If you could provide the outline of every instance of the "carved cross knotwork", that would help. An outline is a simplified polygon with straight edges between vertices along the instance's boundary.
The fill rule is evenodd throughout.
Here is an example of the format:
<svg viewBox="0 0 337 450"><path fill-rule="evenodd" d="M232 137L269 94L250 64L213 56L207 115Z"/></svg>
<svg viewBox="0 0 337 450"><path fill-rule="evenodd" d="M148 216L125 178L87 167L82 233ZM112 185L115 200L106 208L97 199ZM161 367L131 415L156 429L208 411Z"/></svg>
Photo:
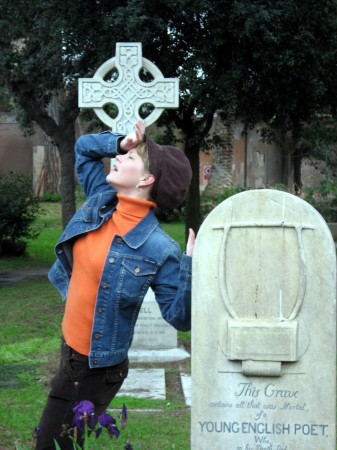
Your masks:
<svg viewBox="0 0 337 450"><path fill-rule="evenodd" d="M142 48L141 43L116 43L116 56L106 61L96 72L92 78L79 78L79 107L84 108L93 108L96 114L102 122L109 126L113 131L126 134L133 130L135 122L140 119L139 111L141 106L148 103L152 104L154 108L150 115L143 119L146 127L154 123L166 108L177 108L179 104L179 80L175 78L165 78L159 69L151 62L142 56ZM117 106L118 112L116 118L110 117L103 109L109 102ZM153 80L149 82L143 82L138 75L142 67L152 74ZM118 78L114 81L105 81L104 77L113 70L118 70Z"/></svg>

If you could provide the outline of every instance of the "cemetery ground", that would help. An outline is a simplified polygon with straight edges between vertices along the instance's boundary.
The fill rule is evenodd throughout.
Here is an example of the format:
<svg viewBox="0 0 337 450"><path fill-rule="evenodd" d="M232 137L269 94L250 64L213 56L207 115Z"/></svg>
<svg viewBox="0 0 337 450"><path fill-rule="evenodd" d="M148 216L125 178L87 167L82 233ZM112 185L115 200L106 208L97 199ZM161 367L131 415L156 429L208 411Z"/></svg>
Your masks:
<svg viewBox="0 0 337 450"><path fill-rule="evenodd" d="M33 448L33 432L38 423L46 398L49 382L59 363L60 325L64 306L56 289L50 284L45 274L3 285L0 289L0 315L1 319L0 338L0 450L13 450L16 444L21 443L29 450ZM128 435L135 449L144 450L152 450L157 448L186 450L190 448L190 409L186 406L181 384L180 373L190 373L190 358L181 361L167 363L149 364L131 363L130 368L165 368L166 400L154 400L129 397L116 397L111 405L113 415L119 424L119 414L124 402L128 409L128 424L117 440L110 441L107 434L102 434L97 440L92 436L97 449L123 449ZM39 269L47 270L54 260L53 247L61 232L61 221L60 204L47 203L43 205L44 213L37 219L42 231L37 239L28 243L27 256L10 258L0 258L0 272ZM165 230L183 246L184 236L184 225L180 223L164 224ZM190 354L190 333L178 333L179 342Z"/></svg>

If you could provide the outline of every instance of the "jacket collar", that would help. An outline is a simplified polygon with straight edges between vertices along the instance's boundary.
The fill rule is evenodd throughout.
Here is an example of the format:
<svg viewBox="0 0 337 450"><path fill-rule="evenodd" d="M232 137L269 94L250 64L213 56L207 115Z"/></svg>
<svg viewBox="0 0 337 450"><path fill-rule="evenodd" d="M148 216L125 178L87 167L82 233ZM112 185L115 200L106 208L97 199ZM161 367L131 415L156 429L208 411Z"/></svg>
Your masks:
<svg viewBox="0 0 337 450"><path fill-rule="evenodd" d="M154 230L159 224L153 210L150 210L148 214L132 229L125 235L122 238L127 245L131 248L136 249L140 247L149 237ZM98 194L97 199L93 199L94 203L94 207L95 211L92 213L95 215L100 213L101 217L108 213L110 216L115 209L117 204L117 197L116 192L112 190L109 190ZM93 206L92 204L89 206Z"/></svg>
<svg viewBox="0 0 337 450"><path fill-rule="evenodd" d="M153 211L154 210L150 210L146 216L132 229L124 236L122 237L125 243L131 248L136 249L142 245L149 237L158 225L158 221Z"/></svg>

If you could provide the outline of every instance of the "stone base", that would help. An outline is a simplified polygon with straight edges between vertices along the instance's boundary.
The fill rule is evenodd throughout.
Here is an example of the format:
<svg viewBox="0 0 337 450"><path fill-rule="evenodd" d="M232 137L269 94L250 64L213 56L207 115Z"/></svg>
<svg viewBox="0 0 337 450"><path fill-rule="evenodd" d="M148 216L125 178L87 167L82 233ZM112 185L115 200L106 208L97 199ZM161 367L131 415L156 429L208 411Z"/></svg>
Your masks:
<svg viewBox="0 0 337 450"><path fill-rule="evenodd" d="M168 362L179 361L190 357L190 355L183 347L179 347L181 348L158 350L135 350L131 349L128 354L131 363L138 362L136 363L161 362Z"/></svg>
<svg viewBox="0 0 337 450"><path fill-rule="evenodd" d="M158 369L129 369L129 373L120 390L117 396L119 397L126 396L136 398L157 399L162 400L166 400L165 375L165 370L160 368Z"/></svg>
<svg viewBox="0 0 337 450"><path fill-rule="evenodd" d="M191 375L185 373L181 373L180 375L183 392L186 406L191 407Z"/></svg>

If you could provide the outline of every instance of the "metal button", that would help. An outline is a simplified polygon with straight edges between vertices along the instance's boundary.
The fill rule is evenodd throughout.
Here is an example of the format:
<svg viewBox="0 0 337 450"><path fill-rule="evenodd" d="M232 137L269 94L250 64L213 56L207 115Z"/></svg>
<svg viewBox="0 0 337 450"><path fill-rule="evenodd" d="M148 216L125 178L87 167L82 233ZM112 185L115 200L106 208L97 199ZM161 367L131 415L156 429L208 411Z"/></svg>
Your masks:
<svg viewBox="0 0 337 450"><path fill-rule="evenodd" d="M107 289L108 287L109 286L105 283L104 283L101 285L102 289Z"/></svg>
<svg viewBox="0 0 337 450"><path fill-rule="evenodd" d="M112 264L115 262L115 258L111 257L111 259L110 257L108 261L111 265Z"/></svg>
<svg viewBox="0 0 337 450"><path fill-rule="evenodd" d="M101 337L101 335L100 334L96 334L94 335L95 339L100 339Z"/></svg>
<svg viewBox="0 0 337 450"><path fill-rule="evenodd" d="M135 269L135 273L139 273L141 269L140 268L138 265Z"/></svg>
<svg viewBox="0 0 337 450"><path fill-rule="evenodd" d="M99 314L102 314L103 312L103 308L99 307L97 310Z"/></svg>

